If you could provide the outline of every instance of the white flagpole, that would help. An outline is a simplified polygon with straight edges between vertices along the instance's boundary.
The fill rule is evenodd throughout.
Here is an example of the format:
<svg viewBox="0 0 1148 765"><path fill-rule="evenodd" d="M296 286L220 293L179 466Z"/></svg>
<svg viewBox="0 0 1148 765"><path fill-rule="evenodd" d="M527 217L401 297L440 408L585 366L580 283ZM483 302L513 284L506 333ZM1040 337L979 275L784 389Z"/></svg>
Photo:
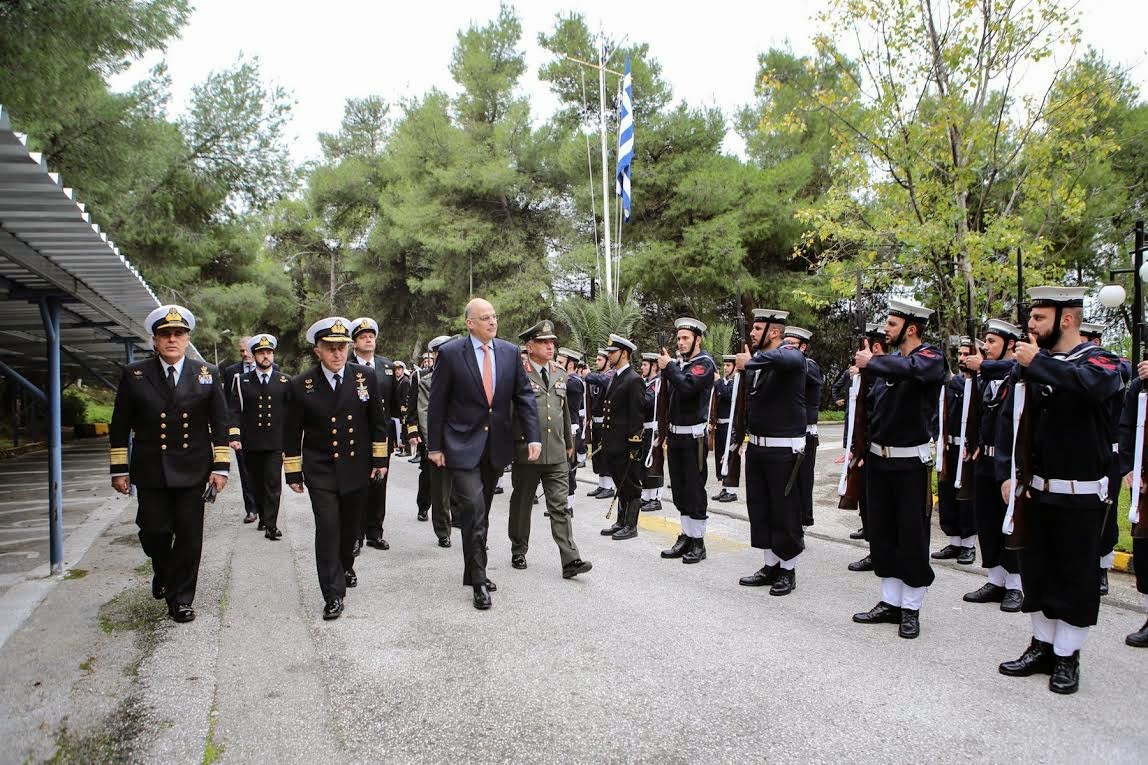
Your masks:
<svg viewBox="0 0 1148 765"><path fill-rule="evenodd" d="M600 135L601 141L602 173L604 232L605 277L607 294L614 296L612 265L612 255L610 221L608 171L608 153L606 119L605 90L605 52L604 45L598 44L598 65L600 92Z"/></svg>

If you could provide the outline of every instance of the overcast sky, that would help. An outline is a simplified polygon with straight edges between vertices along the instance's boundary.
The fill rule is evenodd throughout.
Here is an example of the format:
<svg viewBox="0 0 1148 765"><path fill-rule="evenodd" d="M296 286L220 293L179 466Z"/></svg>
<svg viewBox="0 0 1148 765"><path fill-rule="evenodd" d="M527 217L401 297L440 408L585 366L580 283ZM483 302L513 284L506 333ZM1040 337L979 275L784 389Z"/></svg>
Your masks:
<svg viewBox="0 0 1148 765"><path fill-rule="evenodd" d="M424 93L433 86L453 90L448 67L457 32L473 22L484 24L498 14L498 0L434 0L419 2L385 2L374 0L192 0L197 8L182 36L166 53L178 112L190 88L214 70L225 68L241 54L260 57L264 77L288 88L297 100L292 126L294 158L299 161L319 156L316 133L338 129L345 99L378 93L391 100ZM593 31L600 28L615 39L650 43L650 54L659 60L676 98L694 105L718 105L729 119L737 108L752 100L758 53L788 43L798 53L806 53L816 24L810 19L824 4L818 0L721 0L680 4L642 0L573 0L567 3L525 0L515 5L522 21L528 69L522 83L537 122L552 112L556 102L535 75L547 56L535 43L540 32L552 30L556 12L581 11ZM1125 0L1080 0L1084 40L1130 70L1132 78L1148 98L1148 11L1142 3ZM123 88L144 74L159 57L149 57L112 83ZM732 135L725 148L738 153L741 143Z"/></svg>

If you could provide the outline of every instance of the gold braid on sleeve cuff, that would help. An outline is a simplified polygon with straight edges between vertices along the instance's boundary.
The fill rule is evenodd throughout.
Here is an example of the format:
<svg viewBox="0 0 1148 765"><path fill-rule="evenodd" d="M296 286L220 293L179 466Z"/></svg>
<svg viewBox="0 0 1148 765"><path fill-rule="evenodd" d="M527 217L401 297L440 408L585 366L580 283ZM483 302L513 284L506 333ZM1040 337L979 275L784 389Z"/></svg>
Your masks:
<svg viewBox="0 0 1148 765"><path fill-rule="evenodd" d="M372 442L372 457L377 458L387 458L389 454L388 442L384 441L382 442Z"/></svg>
<svg viewBox="0 0 1148 765"><path fill-rule="evenodd" d="M109 460L111 465L120 465L128 463L128 450L125 446L124 448L109 448Z"/></svg>
<svg viewBox="0 0 1148 765"><path fill-rule="evenodd" d="M214 462L219 463L230 463L230 451L228 447L224 446L215 446L213 449L213 454Z"/></svg>
<svg viewBox="0 0 1148 765"><path fill-rule="evenodd" d="M302 456L285 456L283 460L284 473L297 473L302 471Z"/></svg>
<svg viewBox="0 0 1148 765"><path fill-rule="evenodd" d="M230 427L228 431L229 437L236 439L240 437L240 429L237 427Z"/></svg>
<svg viewBox="0 0 1148 765"><path fill-rule="evenodd" d="M410 424L407 428L407 435L418 434L418 424Z"/></svg>

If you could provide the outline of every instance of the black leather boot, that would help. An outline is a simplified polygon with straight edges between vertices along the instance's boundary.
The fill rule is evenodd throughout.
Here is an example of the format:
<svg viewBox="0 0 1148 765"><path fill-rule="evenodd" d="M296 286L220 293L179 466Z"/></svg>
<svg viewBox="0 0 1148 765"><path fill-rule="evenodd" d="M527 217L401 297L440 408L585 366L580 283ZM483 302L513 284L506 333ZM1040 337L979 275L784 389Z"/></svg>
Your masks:
<svg viewBox="0 0 1148 765"><path fill-rule="evenodd" d="M638 516L640 512L640 500L631 500L620 514L623 521L623 527L612 535L612 539L616 541L631 539L637 537L637 530L636 528Z"/></svg>
<svg viewBox="0 0 1148 765"><path fill-rule="evenodd" d="M771 596L784 596L790 594L796 588L796 581L795 570L780 569L776 579L769 592Z"/></svg>
<svg viewBox="0 0 1148 765"><path fill-rule="evenodd" d="M695 564L707 558L706 550L703 538L690 538L690 544L688 549L682 558L683 564Z"/></svg>
<svg viewBox="0 0 1148 765"><path fill-rule="evenodd" d="M1079 688L1079 662L1080 652L1076 651L1070 657L1055 656L1053 668L1049 683L1049 689L1055 693L1066 695L1075 693Z"/></svg>
<svg viewBox="0 0 1148 765"><path fill-rule="evenodd" d="M690 538L683 534L679 534L676 541L670 549L661 551L661 558L679 558L684 556L689 546Z"/></svg>
<svg viewBox="0 0 1148 765"><path fill-rule="evenodd" d="M1148 621L1143 625L1139 630L1128 635L1125 640L1127 646L1138 647L1143 648L1148 647Z"/></svg>
<svg viewBox="0 0 1148 765"><path fill-rule="evenodd" d="M1004 662L999 665L998 669L1001 674L1016 677L1027 677L1037 673L1052 674L1054 663L1053 644L1040 641L1033 637L1029 646L1017 660Z"/></svg>
<svg viewBox="0 0 1148 765"><path fill-rule="evenodd" d="M620 508L617 514L615 522L609 527L601 530L600 533L603 536L611 536L621 530L625 526L623 513Z"/></svg>

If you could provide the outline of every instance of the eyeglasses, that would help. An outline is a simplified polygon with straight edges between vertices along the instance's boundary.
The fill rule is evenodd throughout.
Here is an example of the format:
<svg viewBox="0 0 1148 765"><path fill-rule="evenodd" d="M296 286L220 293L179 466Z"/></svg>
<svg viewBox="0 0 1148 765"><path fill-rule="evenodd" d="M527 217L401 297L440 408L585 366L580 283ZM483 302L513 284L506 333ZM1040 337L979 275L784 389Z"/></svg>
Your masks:
<svg viewBox="0 0 1148 765"><path fill-rule="evenodd" d="M492 313L474 317L476 321L482 322L486 322L498 319L498 313Z"/></svg>

